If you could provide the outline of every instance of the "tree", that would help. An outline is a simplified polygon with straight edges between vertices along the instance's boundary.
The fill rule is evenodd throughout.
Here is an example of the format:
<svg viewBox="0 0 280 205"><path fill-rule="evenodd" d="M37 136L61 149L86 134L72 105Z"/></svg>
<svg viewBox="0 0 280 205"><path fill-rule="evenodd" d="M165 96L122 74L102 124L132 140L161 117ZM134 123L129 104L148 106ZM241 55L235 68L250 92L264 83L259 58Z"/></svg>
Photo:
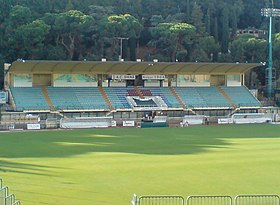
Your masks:
<svg viewBox="0 0 280 205"><path fill-rule="evenodd" d="M187 0L183 1L179 0L72 0L0 0L0 9L1 13L0 18L0 51L5 61L11 61L15 59L18 52L14 50L8 45L9 39L15 39L16 30L20 27L30 23L36 19L40 19L52 27L44 41L45 47L43 57L47 59L66 59L76 60L85 58L95 60L99 59L104 56L110 59L116 59L117 53L119 55L118 42L115 37L134 36L128 32L135 32L135 28L129 26L128 20L123 17L126 14L134 17L136 22L141 24L137 26L144 32L137 32L136 37L129 37L129 42L123 41L123 50L125 55L127 48L127 56L131 59L136 59L136 45L138 45L144 52L148 45L154 44L158 48L147 53L154 53L166 60L174 60L174 45L170 38L163 35L152 40L150 28L164 22L174 23L188 23L196 27L196 34L193 38L196 43L187 44L184 42L178 46L176 59L189 60L192 53L203 53L200 49L202 37L213 36L217 44L221 45L220 51L228 55L223 55L223 61L230 60L228 51L228 46L236 37L236 30L244 28L253 27L263 29L267 29L267 17L266 19L260 15L260 9L264 7L270 7L271 0L199 0L193 1ZM275 19L274 31L279 32L280 26L279 20ZM82 16L86 16L90 18L89 23L78 23L82 21ZM241 52L245 59L251 61L248 53ZM274 6L279 9L280 5L278 1L274 1ZM278 60L276 54L274 54L275 67L277 64ZM206 52L209 59L209 54L203 47L202 50ZM110 15L112 22L107 21ZM77 9L74 15L73 8ZM214 56L214 61L219 57ZM254 59L259 59L255 55Z"/></svg>
<svg viewBox="0 0 280 205"><path fill-rule="evenodd" d="M121 38L135 39L139 38L143 27L140 23L138 19L137 19L133 16L129 14L126 14L122 15L112 15L106 18L104 22L103 23L103 35L112 39L111 46L113 53L116 49L116 39ZM130 41L130 46L134 47L135 46L131 43L134 41ZM131 54L131 56L135 56L135 54ZM135 48L134 51L135 53Z"/></svg>
<svg viewBox="0 0 280 205"><path fill-rule="evenodd" d="M244 2L244 10L241 14L240 17L239 28L246 28L249 26L258 28L259 27L260 27L262 21L262 17L260 14L261 9L267 6L264 1L258 0L247 0L242 2Z"/></svg>
<svg viewBox="0 0 280 205"><path fill-rule="evenodd" d="M237 0L236 2L235 0L232 10L232 15L230 15L230 22L232 30L231 33L232 35L230 36L235 37L236 35L236 34L238 26L238 20L243 10L243 1L241 0Z"/></svg>
<svg viewBox="0 0 280 205"><path fill-rule="evenodd" d="M142 26L138 20L133 16L129 14L125 14L123 15L112 15L107 18L106 27L107 32L111 34L111 37L121 37L130 38L134 37L135 38L139 38L142 28Z"/></svg>
<svg viewBox="0 0 280 205"><path fill-rule="evenodd" d="M7 26L6 22L7 16L9 16L10 11L12 7L12 3L11 0L0 0L0 5L1 3L0 10L0 14L1 12L0 19L0 51L0 55L3 59L5 54L4 53L6 49L6 47L7 35L5 34L6 26Z"/></svg>
<svg viewBox="0 0 280 205"><path fill-rule="evenodd" d="M202 38L201 37L199 44L202 49L203 49L206 54L207 54L209 60L210 59L212 61L214 60L213 57L216 56L220 49L220 45L216 42L215 41L214 37L212 36L207 36Z"/></svg>
<svg viewBox="0 0 280 205"><path fill-rule="evenodd" d="M2 57L0 54L0 90L4 88L4 62Z"/></svg>
<svg viewBox="0 0 280 205"><path fill-rule="evenodd" d="M159 24L160 23L164 22L164 20L162 16L163 15L152 15L151 19L150 17L150 22L151 26L155 26Z"/></svg>
<svg viewBox="0 0 280 205"><path fill-rule="evenodd" d="M12 8L8 18L6 22L8 26L11 30L15 29L20 26L31 22L32 20L32 14L31 10L27 7L22 6L18 5L17 5L13 7Z"/></svg>
<svg viewBox="0 0 280 205"><path fill-rule="evenodd" d="M190 6L190 0L186 0L186 18L187 22L190 22L190 9L191 11Z"/></svg>
<svg viewBox="0 0 280 205"><path fill-rule="evenodd" d="M275 36L273 40L273 65L276 69L277 67L277 72L276 72L279 76L280 60L279 58L280 54L280 33L276 33L278 34L275 34Z"/></svg>
<svg viewBox="0 0 280 205"><path fill-rule="evenodd" d="M71 10L55 15L53 15L54 19L54 23L52 26L53 31L56 33L56 43L57 45L61 45L65 48L68 53L69 59L74 60L75 60L74 56L75 52L81 52L77 50L77 49L82 42L83 36L84 33L90 30L93 25L94 22L92 17L81 12L76 10Z"/></svg>
<svg viewBox="0 0 280 205"><path fill-rule="evenodd" d="M247 34L243 34L238 38L231 43L230 48L232 56L234 61L239 62L244 62L242 63L249 62L254 63L265 62L266 60L266 46L267 42L263 39L259 39L252 35Z"/></svg>
<svg viewBox="0 0 280 205"><path fill-rule="evenodd" d="M266 61L265 60L265 54L267 49L266 48L267 43L266 40L262 39L258 39L253 37L251 38L249 38L245 43L244 48L245 54L248 60L248 62L253 63L257 63Z"/></svg>
<svg viewBox="0 0 280 205"><path fill-rule="evenodd" d="M156 27L152 29L152 35L155 40L159 39L160 40L166 39L167 42L169 42L169 47L171 58L173 62L176 60L176 53L181 50L184 50L184 44L187 44L191 42L191 40L194 36L196 31L195 27L189 24L185 23L161 23L156 26Z"/></svg>
<svg viewBox="0 0 280 205"><path fill-rule="evenodd" d="M214 20L213 32L212 30L213 33L213 37L214 36L216 42L220 41L219 40L218 29L218 19L215 15Z"/></svg>
<svg viewBox="0 0 280 205"><path fill-rule="evenodd" d="M111 6L104 6L90 5L89 8L89 15L93 17L95 19L93 20L99 21L113 14L114 12L114 8Z"/></svg>
<svg viewBox="0 0 280 205"><path fill-rule="evenodd" d="M15 57L26 59L36 59L40 58L40 54L42 54L44 46L44 41L48 33L50 28L44 21L40 20L36 20L28 24L24 25L23 25L17 28L14 34L9 40L9 44L10 52L14 53Z"/></svg>
<svg viewBox="0 0 280 205"><path fill-rule="evenodd" d="M211 34L211 11L208 7L206 17L205 23L206 21L206 32L209 34Z"/></svg>
<svg viewBox="0 0 280 205"><path fill-rule="evenodd" d="M198 35L204 35L205 31L205 24L203 22L203 15L200 5L199 5L195 2L193 6L193 8L191 14L191 24L195 26L196 27L196 31Z"/></svg>
<svg viewBox="0 0 280 205"><path fill-rule="evenodd" d="M226 6L223 10L222 17L222 34L221 49L223 53L228 53L229 34L229 12L227 7Z"/></svg>
<svg viewBox="0 0 280 205"><path fill-rule="evenodd" d="M209 59L206 52L202 49L198 47L197 47L194 49L193 50L190 56L190 61L197 62L209 62Z"/></svg>

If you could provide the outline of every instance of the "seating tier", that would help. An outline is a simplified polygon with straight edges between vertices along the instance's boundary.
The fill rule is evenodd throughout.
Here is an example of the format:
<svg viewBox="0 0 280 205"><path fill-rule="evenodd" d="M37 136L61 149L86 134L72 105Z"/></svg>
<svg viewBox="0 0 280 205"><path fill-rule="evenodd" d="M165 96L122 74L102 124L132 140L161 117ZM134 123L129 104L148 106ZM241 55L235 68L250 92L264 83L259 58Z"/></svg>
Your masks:
<svg viewBox="0 0 280 205"><path fill-rule="evenodd" d="M85 110L92 109L109 109L109 107L102 96L98 88L96 87L47 87L47 90L50 98L55 107L55 109L60 110Z"/></svg>
<svg viewBox="0 0 280 205"><path fill-rule="evenodd" d="M160 96L170 109L171 108L182 108L182 106L177 100L173 94L168 87L145 87L141 88L141 90L144 95L145 92L146 96L149 96L151 92L152 97L153 96Z"/></svg>
<svg viewBox="0 0 280 205"><path fill-rule="evenodd" d="M109 109L109 107L105 101L101 93L97 87L47 87L47 91L51 101L53 104L56 110L86 110ZM174 89L185 105L190 108L223 107L232 107L231 103L226 98L217 87L213 86L208 87L174 87ZM50 108L40 87L11 87L11 90L17 110L49 110ZM222 86L221 88L225 93L237 106L246 107L259 107L260 103L250 92L245 86L231 87ZM103 88L114 109L132 109L127 100L125 96L137 95L136 90L132 87L105 87ZM150 96L160 96L169 108L182 108L182 106L168 87L139 87L142 94L147 97Z"/></svg>
<svg viewBox="0 0 280 205"><path fill-rule="evenodd" d="M131 107L127 101L126 96L130 95L131 94L135 92L131 91L134 88L121 87L105 87L103 88L108 98L112 105L115 109L126 109L131 108ZM137 95L136 93L135 95Z"/></svg>
<svg viewBox="0 0 280 205"><path fill-rule="evenodd" d="M221 87L224 91L231 99L237 106L244 107L257 107L261 106L261 104L250 92L247 87L243 86L223 86Z"/></svg>
<svg viewBox="0 0 280 205"><path fill-rule="evenodd" d="M41 87L10 87L11 92L16 106L16 110L20 111L25 110L49 110L50 108L48 104L45 99L44 95L43 95Z"/></svg>
<svg viewBox="0 0 280 205"><path fill-rule="evenodd" d="M209 107L233 107L230 103L221 93L215 86L211 86L209 87L174 87L174 88L176 92L186 105L188 107L193 108L197 108L202 107L200 108Z"/></svg>

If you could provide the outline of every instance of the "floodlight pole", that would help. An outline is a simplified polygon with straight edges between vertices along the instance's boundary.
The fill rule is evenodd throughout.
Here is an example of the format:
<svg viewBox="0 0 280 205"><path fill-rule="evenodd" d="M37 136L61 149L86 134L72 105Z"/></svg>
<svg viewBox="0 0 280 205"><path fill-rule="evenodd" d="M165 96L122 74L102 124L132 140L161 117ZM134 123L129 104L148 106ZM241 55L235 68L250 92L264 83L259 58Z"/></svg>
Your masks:
<svg viewBox="0 0 280 205"><path fill-rule="evenodd" d="M262 16L269 17L269 31L268 36L269 34L268 45L268 59L267 76L267 97L271 98L272 96L272 70L273 66L272 51L272 23L273 17L280 16L280 9L277 9L273 8L273 0L272 0L272 4L271 8L264 8L261 10Z"/></svg>
<svg viewBox="0 0 280 205"><path fill-rule="evenodd" d="M122 49L123 40L127 40L130 38L118 37L117 38L119 41L120 39L120 50L119 61L121 61L122 57L123 50Z"/></svg>
<svg viewBox="0 0 280 205"><path fill-rule="evenodd" d="M272 16L270 16L269 19L269 33L268 50L268 65L267 72L268 78L267 93L269 98L272 97L272 70L273 66L272 51Z"/></svg>

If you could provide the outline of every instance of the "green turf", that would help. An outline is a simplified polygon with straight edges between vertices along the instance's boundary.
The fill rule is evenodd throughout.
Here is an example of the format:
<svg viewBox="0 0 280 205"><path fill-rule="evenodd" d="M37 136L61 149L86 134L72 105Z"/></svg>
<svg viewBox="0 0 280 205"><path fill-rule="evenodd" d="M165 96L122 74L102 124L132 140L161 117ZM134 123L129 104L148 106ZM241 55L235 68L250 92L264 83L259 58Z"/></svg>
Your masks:
<svg viewBox="0 0 280 205"><path fill-rule="evenodd" d="M280 174L280 126L274 125L238 125L234 126L201 126L182 128L121 129L100 129L65 131L52 131L0 133L0 177L9 188L24 205L38 205L42 204L61 205L128 205L134 192L139 195L152 194L176 194L185 196L189 195L204 194L226 195L271 193L279 194Z"/></svg>

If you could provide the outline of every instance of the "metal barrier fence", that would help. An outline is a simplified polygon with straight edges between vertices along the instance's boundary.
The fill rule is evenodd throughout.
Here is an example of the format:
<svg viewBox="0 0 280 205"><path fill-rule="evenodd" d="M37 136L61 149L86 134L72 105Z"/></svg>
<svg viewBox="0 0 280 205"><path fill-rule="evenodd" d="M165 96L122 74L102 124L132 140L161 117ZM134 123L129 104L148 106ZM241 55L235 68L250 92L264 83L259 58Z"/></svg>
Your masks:
<svg viewBox="0 0 280 205"><path fill-rule="evenodd" d="M189 196L188 198L187 196L186 204L189 205L232 205L232 201L233 201L231 196Z"/></svg>
<svg viewBox="0 0 280 205"><path fill-rule="evenodd" d="M13 194L9 194L9 190L7 186L4 186L3 188L3 183L1 178L0 181L0 205L20 205L20 201L19 201L15 199L15 195Z"/></svg>
<svg viewBox="0 0 280 205"><path fill-rule="evenodd" d="M131 205L280 205L280 197L277 195L239 195L234 198L234 199L230 196L210 196L212 195L206 196L188 196L185 201L184 197L180 196L171 196L173 195L167 196L155 196L157 195L151 196L142 196L138 197L135 193L131 202Z"/></svg>
<svg viewBox="0 0 280 205"><path fill-rule="evenodd" d="M169 195L171 196L143 196L139 197L137 204L138 205L184 205L184 198L181 196L175 196Z"/></svg>
<svg viewBox="0 0 280 205"><path fill-rule="evenodd" d="M6 204L4 205L13 205L15 202L15 198L14 194L10 194L10 195L6 197Z"/></svg>
<svg viewBox="0 0 280 205"><path fill-rule="evenodd" d="M239 195L235 197L235 205L280 205L280 199L278 195Z"/></svg>
<svg viewBox="0 0 280 205"><path fill-rule="evenodd" d="M0 205L6 205L6 198L8 195L8 187L1 187L0 190Z"/></svg>
<svg viewBox="0 0 280 205"><path fill-rule="evenodd" d="M138 195L134 194L131 202L131 205L137 205L137 196Z"/></svg>

